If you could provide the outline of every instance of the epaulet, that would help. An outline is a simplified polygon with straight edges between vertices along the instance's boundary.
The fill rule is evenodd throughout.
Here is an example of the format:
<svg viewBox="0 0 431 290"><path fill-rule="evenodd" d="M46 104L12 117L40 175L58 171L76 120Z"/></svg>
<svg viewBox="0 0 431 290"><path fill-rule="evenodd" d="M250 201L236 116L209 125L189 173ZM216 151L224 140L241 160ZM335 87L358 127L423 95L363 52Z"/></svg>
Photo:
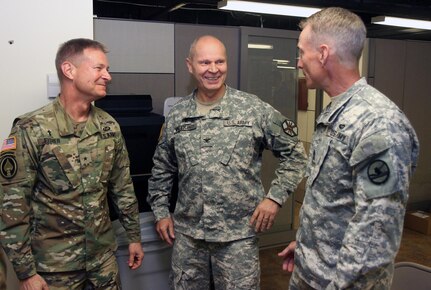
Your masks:
<svg viewBox="0 0 431 290"><path fill-rule="evenodd" d="M13 122L13 127L17 126L17 125L23 128L32 125L36 124L36 121L32 118L26 115L24 115L17 117Z"/></svg>

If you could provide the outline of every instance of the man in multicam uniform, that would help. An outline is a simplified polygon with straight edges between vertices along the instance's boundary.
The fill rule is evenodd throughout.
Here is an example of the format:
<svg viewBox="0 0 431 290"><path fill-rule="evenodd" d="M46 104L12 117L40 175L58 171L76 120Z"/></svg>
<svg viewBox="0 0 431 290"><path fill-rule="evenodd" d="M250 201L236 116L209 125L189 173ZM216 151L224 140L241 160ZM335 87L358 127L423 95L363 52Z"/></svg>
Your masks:
<svg viewBox="0 0 431 290"><path fill-rule="evenodd" d="M306 162L303 146L297 138L297 128L295 124L256 96L226 86L227 61L225 46L216 37L202 36L193 42L187 62L188 69L197 81L197 89L174 106L166 120L165 127L155 153L152 175L149 181L149 200L157 221L156 228L161 238L171 245L175 239L172 260L172 289L201 290L210 288L211 268L216 289L259 289L260 271L256 233L270 228L280 207L301 181ZM280 162L269 192L265 195L260 176L263 149L270 149ZM175 174L178 173L179 185L178 199L173 217L169 213L170 194Z"/></svg>
<svg viewBox="0 0 431 290"><path fill-rule="evenodd" d="M0 290L6 290L6 282L7 278L6 265L6 260L5 254L3 250L0 245ZM3 189L0 183L0 204L3 199ZM0 218L1 216L1 212L2 210L0 205L0 207Z"/></svg>
<svg viewBox="0 0 431 290"><path fill-rule="evenodd" d="M358 16L342 8L327 8L300 23L302 31L298 40L299 56L298 67L303 70L308 87L322 89L330 95L331 101L318 118L306 172L307 179L305 196L300 215L300 226L295 240L279 255L285 258L283 268L293 272L289 289L390 289L393 273L394 259L400 246L409 182L416 167L419 150L419 143L414 130L406 117L397 106L381 93L367 84L365 79L360 77L358 66L366 35L366 28Z"/></svg>
<svg viewBox="0 0 431 290"><path fill-rule="evenodd" d="M2 203L1 242L12 263L24 289L77 289L120 289L118 267L114 254L116 243L110 219L107 199L109 195L118 210L121 222L128 234L130 255L129 266L133 269L139 267L143 259L137 202L130 176L127 151L118 123L108 114L90 103L106 95L106 87L111 78L105 48L101 43L87 39L73 39L63 44L57 52L56 65L61 87L60 95L56 100L42 108L17 118L9 137L3 142L0 161L0 180L4 189L4 198Z"/></svg>

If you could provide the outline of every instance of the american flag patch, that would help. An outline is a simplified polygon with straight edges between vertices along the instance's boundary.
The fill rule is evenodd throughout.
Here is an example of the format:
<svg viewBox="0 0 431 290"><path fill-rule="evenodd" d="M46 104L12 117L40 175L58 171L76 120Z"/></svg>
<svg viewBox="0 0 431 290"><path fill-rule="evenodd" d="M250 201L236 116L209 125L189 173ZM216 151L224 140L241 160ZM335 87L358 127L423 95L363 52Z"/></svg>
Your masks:
<svg viewBox="0 0 431 290"><path fill-rule="evenodd" d="M1 151L11 150L15 150L16 148L16 139L15 137L11 137L4 140L0 151L3 152Z"/></svg>

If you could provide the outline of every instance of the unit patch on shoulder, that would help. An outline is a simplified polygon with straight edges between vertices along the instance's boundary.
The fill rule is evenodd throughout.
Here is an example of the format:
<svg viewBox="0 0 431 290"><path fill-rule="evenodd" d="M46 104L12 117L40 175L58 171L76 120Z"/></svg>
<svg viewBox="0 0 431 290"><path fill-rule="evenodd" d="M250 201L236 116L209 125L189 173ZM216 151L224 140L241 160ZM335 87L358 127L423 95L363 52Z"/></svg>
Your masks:
<svg viewBox="0 0 431 290"><path fill-rule="evenodd" d="M388 165L384 161L377 159L369 163L367 171L368 177L371 182L377 185L380 185L385 183L389 178L390 174L390 170Z"/></svg>
<svg viewBox="0 0 431 290"><path fill-rule="evenodd" d="M14 137L10 137L4 140L0 151L1 152L9 150L15 150L16 148L16 137L12 136Z"/></svg>
<svg viewBox="0 0 431 290"><path fill-rule="evenodd" d="M17 162L14 154L8 153L6 153L1 156L0 161L0 173L3 178L10 179L14 177L16 175L18 168Z"/></svg>
<svg viewBox="0 0 431 290"><path fill-rule="evenodd" d="M285 120L282 124L283 131L288 135L292 137L294 137L298 135L298 129L295 123L289 120Z"/></svg>

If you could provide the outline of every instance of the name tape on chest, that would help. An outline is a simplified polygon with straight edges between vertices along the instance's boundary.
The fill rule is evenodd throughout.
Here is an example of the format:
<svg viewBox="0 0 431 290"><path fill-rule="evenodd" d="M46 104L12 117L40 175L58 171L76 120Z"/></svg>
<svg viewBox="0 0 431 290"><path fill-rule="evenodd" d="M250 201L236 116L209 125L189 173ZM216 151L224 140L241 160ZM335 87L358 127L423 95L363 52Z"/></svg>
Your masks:
<svg viewBox="0 0 431 290"><path fill-rule="evenodd" d="M223 122L223 126L228 127L252 127L252 121L250 120L226 120Z"/></svg>
<svg viewBox="0 0 431 290"><path fill-rule="evenodd" d="M61 142L60 138L39 138L38 140L38 144L41 145L49 145L60 144Z"/></svg>
<svg viewBox="0 0 431 290"><path fill-rule="evenodd" d="M346 138L346 135L329 127L327 127L325 131L326 131L326 135L329 137L336 139L341 142L345 142ZM344 127L344 125L340 125L340 129L341 128L345 128Z"/></svg>
<svg viewBox="0 0 431 290"><path fill-rule="evenodd" d="M180 125L176 128L176 132L185 131L191 131L196 129L197 128L197 124L193 123L185 123L187 124L182 124Z"/></svg>

